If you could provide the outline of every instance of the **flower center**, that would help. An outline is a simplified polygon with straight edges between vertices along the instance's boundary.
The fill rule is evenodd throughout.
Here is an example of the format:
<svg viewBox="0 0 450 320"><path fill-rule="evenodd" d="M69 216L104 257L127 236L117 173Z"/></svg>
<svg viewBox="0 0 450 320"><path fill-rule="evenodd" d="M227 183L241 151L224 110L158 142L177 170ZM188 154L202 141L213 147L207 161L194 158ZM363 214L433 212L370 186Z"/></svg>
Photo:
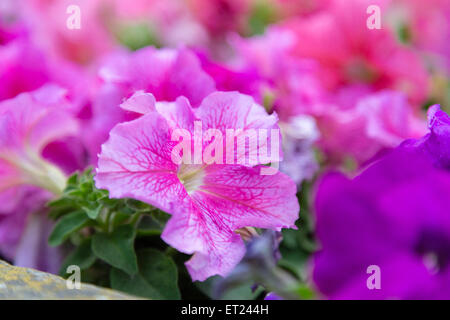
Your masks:
<svg viewBox="0 0 450 320"><path fill-rule="evenodd" d="M177 175L180 181L184 186L188 194L190 194L197 190L203 183L203 178L204 180L205 173L203 169L205 165L188 165L182 164L178 169Z"/></svg>
<svg viewBox="0 0 450 320"><path fill-rule="evenodd" d="M372 83L376 80L377 76L375 69L362 59L355 59L346 65L345 69L345 73L351 82L355 82Z"/></svg>
<svg viewBox="0 0 450 320"><path fill-rule="evenodd" d="M417 253L423 257L425 264L431 272L438 273L444 270L449 266L450 262L450 238L438 230L426 230L421 233L420 237L415 249Z"/></svg>

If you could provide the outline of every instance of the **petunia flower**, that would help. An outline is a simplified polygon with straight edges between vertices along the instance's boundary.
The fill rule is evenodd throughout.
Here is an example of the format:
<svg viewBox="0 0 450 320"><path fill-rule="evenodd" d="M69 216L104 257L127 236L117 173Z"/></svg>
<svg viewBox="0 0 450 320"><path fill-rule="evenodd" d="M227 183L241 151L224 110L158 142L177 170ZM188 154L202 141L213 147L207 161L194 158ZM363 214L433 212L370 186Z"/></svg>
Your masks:
<svg viewBox="0 0 450 320"><path fill-rule="evenodd" d="M434 105L428 109L428 125L429 133L420 139L411 139L404 142L401 146L411 151L424 154L431 158L432 162L437 166L450 171L450 116L441 110L439 105Z"/></svg>
<svg viewBox="0 0 450 320"><path fill-rule="evenodd" d="M154 103L152 98L142 93L121 107L145 114L138 119L117 125L110 133L110 138L102 147L95 179L97 187L108 189L112 198L132 197L158 207L172 215L163 232L162 239L170 245L182 252L193 255L186 265L193 280L204 280L213 275L226 275L236 266L246 252L244 242L235 231L246 226L278 230L293 227L299 211L295 183L282 173L260 175L265 166L260 165L260 157L252 158L254 162L238 164L240 154L227 143L223 150L229 150L235 162L230 164L224 162L226 151L221 155L217 152L214 162L207 163L208 156L198 163L188 164L182 160L190 150L183 150L182 156L176 148L179 140L172 140L174 134L180 132L188 133L183 138L195 145L198 140L204 151L212 140L211 135L202 142L194 132L200 122L207 137L208 129L217 130L225 137L227 129L256 130L276 130L277 115L269 115L249 97L235 92L217 92L207 95L198 108L192 108L188 100L183 97L172 103ZM262 143L262 148L275 147L277 141L269 140L269 134ZM245 154L251 156L253 151L245 148ZM238 138L246 131L237 131ZM271 156L280 151L276 147ZM219 145L218 135L214 139Z"/></svg>
<svg viewBox="0 0 450 320"><path fill-rule="evenodd" d="M450 67L450 46L447 40L450 35L450 3L445 0L433 0L425 2L418 0L392 0L388 9L387 13L389 20L400 36L401 40L421 50L433 60L437 67L445 69L447 74Z"/></svg>
<svg viewBox="0 0 450 320"><path fill-rule="evenodd" d="M0 47L0 101L7 99L13 98L19 94L25 92L33 91L38 89L49 82L68 89L67 95L71 102L72 113L79 113L87 101L89 93L89 86L92 81L88 74L79 67L71 63L57 58L51 59L26 36L20 36Z"/></svg>
<svg viewBox="0 0 450 320"><path fill-rule="evenodd" d="M75 136L78 132L78 123L71 113L72 107L65 97L66 91L53 85L47 85L36 91L29 93L23 93L14 98L0 102L0 197L2 201L0 208L0 249L4 255L13 260L18 257L19 252L25 252L18 249L24 230L29 229L30 213L42 211L43 204L53 195L59 195L65 187L66 175L61 167L68 167L67 162L72 163L71 154L60 153L56 150L46 149L51 144L66 137ZM26 266L35 267L40 267L32 264L22 253L20 261L28 261ZM41 234L35 229L30 234ZM37 244L35 236L33 242Z"/></svg>
<svg viewBox="0 0 450 320"><path fill-rule="evenodd" d="M9 0L4 0L0 9L0 46L4 45L11 41L20 37L26 36L27 32L26 28L25 23L18 18L19 14L19 6L17 1Z"/></svg>
<svg viewBox="0 0 450 320"><path fill-rule="evenodd" d="M406 142L386 156L381 158L352 180L338 173L327 174L321 181L318 188L315 203L317 226L317 234L321 248L314 258L314 267L313 278L320 291L326 296L335 299L448 299L450 295L450 223L448 190L450 186L450 171L445 166L448 154L450 121L448 117L435 107L430 110L430 134L421 139Z"/></svg>
<svg viewBox="0 0 450 320"><path fill-rule="evenodd" d="M360 98L343 98L335 104L330 104L325 112L316 115L317 124L321 134L319 144L321 148L332 162L338 162L347 157L352 158L359 165L363 164L379 153L396 147L405 139L422 137L426 132L426 121L422 119L420 113L414 111L404 93L388 90L384 90L373 94L362 94Z"/></svg>
<svg viewBox="0 0 450 320"><path fill-rule="evenodd" d="M67 60L81 64L87 64L92 63L118 46L113 34L108 28L108 16L106 12L112 13L114 8L112 1L98 0L87 0L75 1L65 0L57 1L31 0L29 1L20 1L21 17L29 26L32 31L32 36L33 40L40 44L51 57Z"/></svg>
<svg viewBox="0 0 450 320"><path fill-rule="evenodd" d="M230 31L244 31L246 28L246 21L250 14L252 0L245 0L241 1L233 0L215 0L211 1L199 0L188 0L187 2L191 12L194 16L213 36L218 37Z"/></svg>
<svg viewBox="0 0 450 320"><path fill-rule="evenodd" d="M276 294L272 292L268 293L265 297L264 300L284 300L281 297Z"/></svg>
<svg viewBox="0 0 450 320"><path fill-rule="evenodd" d="M296 43L293 54L301 58L315 59L320 64L319 77L323 85L329 90L335 90L347 85L362 84L368 86L372 92L387 88L405 92L412 103L418 107L427 97L429 89L429 81L426 68L418 53L411 48L398 42L394 33L385 22L388 1L384 0L371 1L367 0L356 0L352 1L338 0L331 0L326 8L305 18L299 18L286 21L279 27L288 29L295 34ZM378 29L368 29L367 22L369 15L365 12L370 5L378 5L381 10L382 27Z"/></svg>
<svg viewBox="0 0 450 320"><path fill-rule="evenodd" d="M173 101L178 97L183 95L190 99L194 106L198 106L204 97L214 90L214 81L206 73L202 71L200 64L196 56L187 49L156 49L152 47L147 47L131 53L122 52L111 55L100 69L99 74L105 83L111 83L121 85L121 87L128 91L128 96L136 90L142 90L152 93L158 101Z"/></svg>

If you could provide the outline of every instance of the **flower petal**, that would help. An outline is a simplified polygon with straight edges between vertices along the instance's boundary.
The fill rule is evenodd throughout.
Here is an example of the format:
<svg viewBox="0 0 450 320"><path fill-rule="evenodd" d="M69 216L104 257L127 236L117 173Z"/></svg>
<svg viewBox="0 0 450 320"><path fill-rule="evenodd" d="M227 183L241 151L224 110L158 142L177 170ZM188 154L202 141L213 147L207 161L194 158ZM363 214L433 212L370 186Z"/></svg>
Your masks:
<svg viewBox="0 0 450 320"><path fill-rule="evenodd" d="M96 187L108 189L111 197L119 198L130 197L147 202L169 212L172 212L172 203L177 202L186 196L186 192L177 177L177 166L171 161L171 151L174 144L170 139L168 126L165 120L156 113L152 112L136 120L117 125L110 133L110 138L102 147L102 151L99 157L96 179Z"/></svg>

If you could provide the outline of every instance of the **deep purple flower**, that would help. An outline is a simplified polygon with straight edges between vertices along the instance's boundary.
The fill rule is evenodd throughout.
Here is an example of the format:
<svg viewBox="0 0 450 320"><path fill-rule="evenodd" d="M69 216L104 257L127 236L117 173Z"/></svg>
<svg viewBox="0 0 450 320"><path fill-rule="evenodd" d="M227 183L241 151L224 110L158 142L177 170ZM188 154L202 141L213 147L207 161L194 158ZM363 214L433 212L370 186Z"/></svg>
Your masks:
<svg viewBox="0 0 450 320"><path fill-rule="evenodd" d="M315 204L317 223L317 235L322 249L315 255L313 278L319 289L326 297L337 299L450 299L450 198L448 194L450 187L450 172L442 168L448 169L450 138L450 122L448 116L436 107L431 107L429 114L430 133L420 140L408 141L388 155L380 159L354 179L349 179L341 174L334 173L326 175L320 182L317 192ZM379 267L379 289L372 287L374 272L370 266Z"/></svg>
<svg viewBox="0 0 450 320"><path fill-rule="evenodd" d="M428 123L429 133L419 140L413 139L407 141L401 146L413 152L417 152L428 155L432 160L435 165L446 170L450 170L450 117L445 112L440 109L439 105L434 105L428 109Z"/></svg>

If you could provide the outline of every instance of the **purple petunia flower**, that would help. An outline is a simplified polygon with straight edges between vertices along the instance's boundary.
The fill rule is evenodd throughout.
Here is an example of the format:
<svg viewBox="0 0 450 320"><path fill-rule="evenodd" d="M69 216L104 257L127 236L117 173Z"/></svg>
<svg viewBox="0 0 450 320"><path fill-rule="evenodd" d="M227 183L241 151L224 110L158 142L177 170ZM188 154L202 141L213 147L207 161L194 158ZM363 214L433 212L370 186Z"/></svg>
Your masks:
<svg viewBox="0 0 450 320"><path fill-rule="evenodd" d="M335 299L450 299L450 199L447 194L450 187L450 173L448 169L450 138L450 118L436 106L430 108L429 115L430 133L421 139L407 141L388 155L378 160L358 176L351 180L341 174L333 173L326 175L320 182L316 197L315 206L317 217L317 235L322 249L315 255L313 278L319 289L325 296Z"/></svg>
<svg viewBox="0 0 450 320"><path fill-rule="evenodd" d="M413 139L405 141L402 146L407 149L413 152L417 152L428 155L436 166L450 171L450 117L445 112L440 109L439 105L434 105L428 109L428 127L430 132L421 139Z"/></svg>

